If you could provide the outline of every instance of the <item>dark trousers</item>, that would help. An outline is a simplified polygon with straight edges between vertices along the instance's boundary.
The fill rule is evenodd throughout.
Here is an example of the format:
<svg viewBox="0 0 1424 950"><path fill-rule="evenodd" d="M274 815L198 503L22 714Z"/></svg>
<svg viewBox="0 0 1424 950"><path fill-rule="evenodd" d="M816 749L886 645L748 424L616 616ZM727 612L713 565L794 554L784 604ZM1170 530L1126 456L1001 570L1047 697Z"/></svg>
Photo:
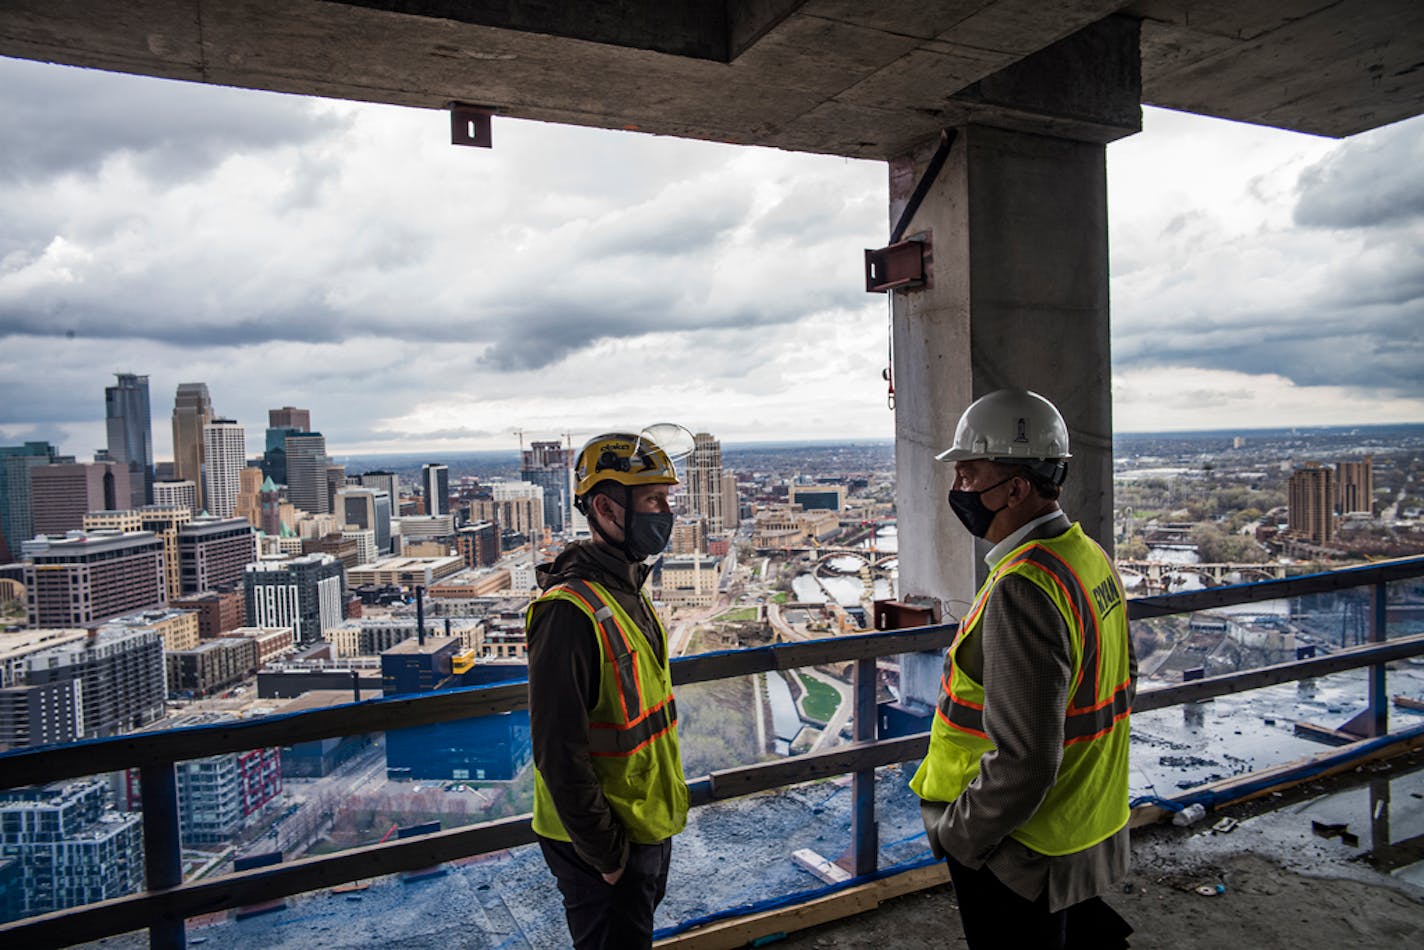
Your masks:
<svg viewBox="0 0 1424 950"><path fill-rule="evenodd" d="M562 897L573 946L578 950L631 950L652 947L654 909L665 895L671 848L671 839L655 845L631 844L629 857L622 876L616 885L607 885L599 872L580 858L570 843L540 837L539 842L546 862L556 879Z"/></svg>
<svg viewBox="0 0 1424 950"><path fill-rule="evenodd" d="M948 856L947 860L958 902L964 931L971 950L1109 950L1128 947L1127 939L1133 928L1098 896L1053 913L1049 912L1046 892L1033 901L1026 900L1005 885L986 866L974 871Z"/></svg>

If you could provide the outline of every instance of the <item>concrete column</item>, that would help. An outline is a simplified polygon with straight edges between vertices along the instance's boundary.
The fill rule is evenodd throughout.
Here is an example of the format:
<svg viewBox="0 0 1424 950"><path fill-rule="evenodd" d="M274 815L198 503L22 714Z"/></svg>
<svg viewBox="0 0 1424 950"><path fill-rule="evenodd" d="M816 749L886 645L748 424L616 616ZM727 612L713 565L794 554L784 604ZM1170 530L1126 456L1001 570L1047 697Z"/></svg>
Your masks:
<svg viewBox="0 0 1424 950"><path fill-rule="evenodd" d="M925 288L894 292L893 311L897 488L901 599L928 598L940 603L945 620L961 617L973 596L985 546L970 539L946 503L953 467L933 457L951 444L956 420L972 400L1004 386L1024 386L1052 400L1068 422L1072 458L1061 504L1106 549L1112 547L1112 432L1105 143L1140 128L1136 75L1136 25L1113 19L1050 49L1041 62L1026 61L963 95L971 120L959 125L948 159L907 229L906 237L926 239L929 281ZM937 144L932 142L890 164L891 222L897 221ZM905 688L917 695L920 675L909 673Z"/></svg>

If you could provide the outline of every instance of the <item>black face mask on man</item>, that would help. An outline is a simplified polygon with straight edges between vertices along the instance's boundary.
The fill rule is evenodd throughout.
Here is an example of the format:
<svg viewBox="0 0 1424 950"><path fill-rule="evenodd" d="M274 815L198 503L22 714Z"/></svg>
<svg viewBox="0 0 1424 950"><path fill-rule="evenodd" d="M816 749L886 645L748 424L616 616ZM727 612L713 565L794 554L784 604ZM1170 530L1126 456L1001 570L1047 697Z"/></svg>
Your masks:
<svg viewBox="0 0 1424 950"><path fill-rule="evenodd" d="M995 509L988 508L984 503L981 496L1018 476L1010 475L999 482L979 491L951 490L948 496L948 501L954 512L966 529L975 537L984 538L997 514L1008 507L1007 503Z"/></svg>
<svg viewBox="0 0 1424 950"><path fill-rule="evenodd" d="M624 497L621 505L623 513L623 539L621 543L613 541L599 526L597 519L591 518L589 523L606 542L622 551L630 562L642 561L664 550L671 538L675 517L671 512L638 512L633 509L633 488L624 485Z"/></svg>
<svg viewBox="0 0 1424 950"><path fill-rule="evenodd" d="M625 509L628 513L625 518L625 539L623 547L625 552L631 560L640 561L663 551L670 540L674 524L674 516L671 512L665 513L638 512Z"/></svg>

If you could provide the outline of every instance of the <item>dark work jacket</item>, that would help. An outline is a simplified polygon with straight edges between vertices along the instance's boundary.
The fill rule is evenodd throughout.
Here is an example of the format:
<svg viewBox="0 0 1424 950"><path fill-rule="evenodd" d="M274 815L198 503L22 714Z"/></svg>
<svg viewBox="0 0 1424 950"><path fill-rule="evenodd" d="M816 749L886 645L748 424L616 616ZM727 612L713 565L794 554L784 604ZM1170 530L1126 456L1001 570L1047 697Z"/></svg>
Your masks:
<svg viewBox="0 0 1424 950"><path fill-rule="evenodd" d="M606 800L587 751L588 715L598 702L600 683L600 653L593 624L579 608L565 601L551 601L536 609L526 632L533 760L547 786L559 816L579 856L602 873L621 869L627 860L629 842ZM639 593L652 568L640 562L630 563L618 550L588 540L571 544L553 561L535 569L541 591L574 578L600 583L637 624L661 660L666 651L660 628Z"/></svg>

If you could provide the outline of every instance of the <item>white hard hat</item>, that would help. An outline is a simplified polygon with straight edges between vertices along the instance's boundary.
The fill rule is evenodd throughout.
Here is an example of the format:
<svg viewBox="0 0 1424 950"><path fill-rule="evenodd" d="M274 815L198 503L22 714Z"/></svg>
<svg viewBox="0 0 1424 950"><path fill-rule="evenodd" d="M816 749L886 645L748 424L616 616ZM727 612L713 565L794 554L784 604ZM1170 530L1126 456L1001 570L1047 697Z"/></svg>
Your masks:
<svg viewBox="0 0 1424 950"><path fill-rule="evenodd" d="M1060 413L1046 398L1025 389L1005 388L986 395L975 401L965 410L958 421L952 446L935 457L939 460L952 461L984 459L1025 464L1040 460L1058 460L1070 458L1067 428Z"/></svg>

